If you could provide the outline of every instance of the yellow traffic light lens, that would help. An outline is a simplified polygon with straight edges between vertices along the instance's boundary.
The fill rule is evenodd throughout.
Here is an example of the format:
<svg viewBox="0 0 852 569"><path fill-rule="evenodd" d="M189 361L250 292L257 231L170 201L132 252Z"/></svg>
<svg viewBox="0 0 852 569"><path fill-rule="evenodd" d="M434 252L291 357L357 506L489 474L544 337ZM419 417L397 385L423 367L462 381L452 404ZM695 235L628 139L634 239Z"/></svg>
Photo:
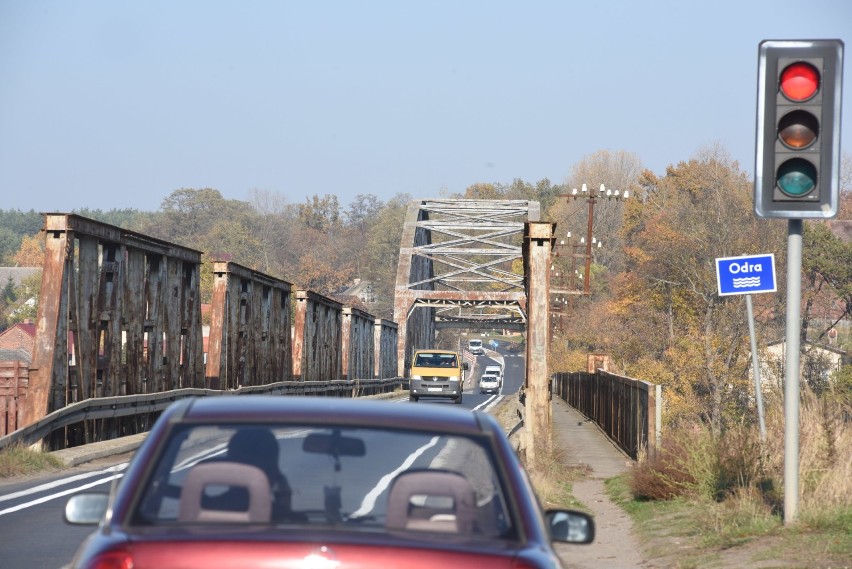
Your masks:
<svg viewBox="0 0 852 569"><path fill-rule="evenodd" d="M782 72L780 78L780 89L783 95L793 101L798 102L805 101L813 97L818 91L820 84L820 74L814 66L808 63L802 62L796 62L786 67Z"/></svg>
<svg viewBox="0 0 852 569"><path fill-rule="evenodd" d="M817 172L815 166L810 162L801 158L794 158L782 163L777 172L777 184L780 190L789 197L797 198L806 196L816 187L817 177Z"/></svg>
<svg viewBox="0 0 852 569"><path fill-rule="evenodd" d="M816 117L807 111L797 110L784 115L778 123L778 135L780 140L788 147L792 149L801 149L806 148L813 144L819 134L819 123Z"/></svg>

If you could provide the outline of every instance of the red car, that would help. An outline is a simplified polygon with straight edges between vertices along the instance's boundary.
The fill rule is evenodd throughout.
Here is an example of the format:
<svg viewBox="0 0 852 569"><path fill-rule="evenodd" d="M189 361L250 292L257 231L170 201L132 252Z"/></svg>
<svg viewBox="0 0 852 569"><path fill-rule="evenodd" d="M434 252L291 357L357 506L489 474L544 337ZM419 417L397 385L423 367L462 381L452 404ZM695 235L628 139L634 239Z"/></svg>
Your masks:
<svg viewBox="0 0 852 569"><path fill-rule="evenodd" d="M161 416L110 494L79 494L69 499L64 516L69 523L101 524L80 547L69 567L98 569L193 568L302 568L306 569L404 567L437 569L453 567L532 568L560 566L550 542L588 543L594 539L594 523L587 514L564 510L543 512L524 471L500 425L490 415L449 406L418 406L380 401L274 396L221 396L177 401Z"/></svg>

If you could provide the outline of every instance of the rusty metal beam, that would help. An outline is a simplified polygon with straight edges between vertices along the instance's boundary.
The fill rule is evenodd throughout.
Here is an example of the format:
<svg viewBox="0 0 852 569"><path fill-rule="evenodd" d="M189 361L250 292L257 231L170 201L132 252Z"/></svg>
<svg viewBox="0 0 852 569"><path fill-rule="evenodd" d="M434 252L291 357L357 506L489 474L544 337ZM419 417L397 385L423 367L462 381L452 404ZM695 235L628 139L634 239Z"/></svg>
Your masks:
<svg viewBox="0 0 852 569"><path fill-rule="evenodd" d="M214 262L214 282L206 373L207 387L218 389L235 389L242 386L262 385L292 380L291 301L292 284L230 262Z"/></svg>
<svg viewBox="0 0 852 569"><path fill-rule="evenodd" d="M304 290L296 290L295 324L293 353L294 362L293 369L294 379L302 381L325 381L340 380L342 373L342 304L312 291Z"/></svg>
<svg viewBox="0 0 852 569"><path fill-rule="evenodd" d="M365 379L372 379L375 362L374 354L375 342L373 335L375 327L375 317L357 308L344 306L342 317L342 367L344 380Z"/></svg>
<svg viewBox="0 0 852 569"><path fill-rule="evenodd" d="M396 355L398 332L398 327L396 323L392 321L381 319L377 319L374 325L375 327L374 335L375 345L375 362L374 369L376 378L385 378L397 376L398 369Z"/></svg>
<svg viewBox="0 0 852 569"><path fill-rule="evenodd" d="M70 403L92 397L133 394L199 385L201 380L202 338L198 271L201 255L199 251L75 215L44 213L45 256L36 327L36 335L24 421L29 424Z"/></svg>
<svg viewBox="0 0 852 569"><path fill-rule="evenodd" d="M394 319L400 326L398 343L399 373L405 375L413 348L432 348L437 328L452 326L460 328L482 329L482 319L486 315L494 319L495 326L510 323L517 329L516 318L526 319L526 294L523 275L512 264L522 258L523 224L540 219L539 203L522 200L488 200L436 199L412 201L409 205L402 233L395 297Z"/></svg>

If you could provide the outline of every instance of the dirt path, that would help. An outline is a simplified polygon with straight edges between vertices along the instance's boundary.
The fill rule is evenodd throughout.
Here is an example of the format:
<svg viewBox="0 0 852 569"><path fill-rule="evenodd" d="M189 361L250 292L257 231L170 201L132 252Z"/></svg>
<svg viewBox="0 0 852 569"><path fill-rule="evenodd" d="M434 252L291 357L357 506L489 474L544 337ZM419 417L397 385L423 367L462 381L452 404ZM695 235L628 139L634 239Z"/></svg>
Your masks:
<svg viewBox="0 0 852 569"><path fill-rule="evenodd" d="M558 546L557 551L566 567L585 569L643 567L643 559L638 540L634 534L632 521L624 510L612 502L605 492L604 480L628 471L634 463L626 456L592 423L560 399L554 398L552 402L552 417L553 443L559 450L559 458L568 468L582 467L587 473L585 478L573 483L572 493L577 500L590 510L595 519L596 537L592 544L585 546Z"/></svg>
<svg viewBox="0 0 852 569"><path fill-rule="evenodd" d="M609 499L605 492L603 479L591 477L573 484L573 496L591 510L595 518L596 536L594 543L584 546L557 544L556 549L566 568L579 569L602 569L644 567L638 540L634 535L632 522L626 513Z"/></svg>

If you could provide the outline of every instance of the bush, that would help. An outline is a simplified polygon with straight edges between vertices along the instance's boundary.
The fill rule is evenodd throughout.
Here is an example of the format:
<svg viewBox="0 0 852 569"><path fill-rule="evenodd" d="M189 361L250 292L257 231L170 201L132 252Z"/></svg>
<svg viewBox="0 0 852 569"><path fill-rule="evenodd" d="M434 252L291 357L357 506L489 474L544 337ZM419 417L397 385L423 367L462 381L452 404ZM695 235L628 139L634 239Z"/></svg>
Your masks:
<svg viewBox="0 0 852 569"><path fill-rule="evenodd" d="M678 497L724 502L735 511L725 513L725 518L734 519L740 511L750 520L764 520L764 509L774 515L782 513L784 480L784 412L780 403L766 409L767 438L761 443L757 425L745 420L726 426L719 437L715 439L707 426L698 425L674 427L669 430L655 456L642 461L632 472L629 482L630 491L638 500L668 500ZM848 512L852 511L852 424L848 419L852 414L849 403L826 397L818 397L805 387L800 408L799 465L801 513L805 522L818 525L837 524L846 527L848 523Z"/></svg>
<svg viewBox="0 0 852 569"><path fill-rule="evenodd" d="M688 429L677 429L672 431L663 439L661 447L654 456L642 461L632 472L629 484L632 493L639 499L667 500L679 497L709 497L713 495L717 486L719 468L718 459L713 438L709 430L698 424Z"/></svg>

